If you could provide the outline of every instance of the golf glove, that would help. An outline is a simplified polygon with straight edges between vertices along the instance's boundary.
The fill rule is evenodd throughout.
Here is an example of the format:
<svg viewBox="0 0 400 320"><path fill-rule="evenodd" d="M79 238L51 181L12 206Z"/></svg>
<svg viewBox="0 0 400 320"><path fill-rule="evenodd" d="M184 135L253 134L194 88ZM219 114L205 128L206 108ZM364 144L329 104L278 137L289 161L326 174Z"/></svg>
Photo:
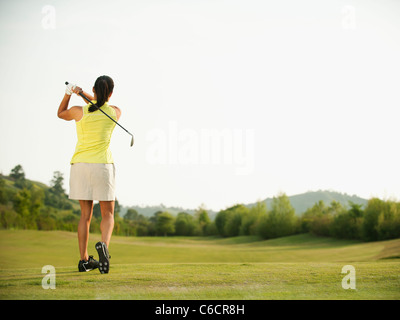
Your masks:
<svg viewBox="0 0 400 320"><path fill-rule="evenodd" d="M68 95L72 95L73 91L73 89L77 86L74 84L69 84L66 86L66 91L64 92Z"/></svg>

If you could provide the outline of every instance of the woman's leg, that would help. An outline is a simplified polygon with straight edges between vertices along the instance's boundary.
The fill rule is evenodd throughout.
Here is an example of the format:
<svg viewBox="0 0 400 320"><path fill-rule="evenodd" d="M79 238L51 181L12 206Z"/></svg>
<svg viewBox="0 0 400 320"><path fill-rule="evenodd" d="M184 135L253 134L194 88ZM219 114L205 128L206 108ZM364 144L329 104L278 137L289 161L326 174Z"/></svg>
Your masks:
<svg viewBox="0 0 400 320"><path fill-rule="evenodd" d="M81 259L87 261L89 258L87 250L89 234L90 222L92 217L93 211L93 201L89 200L80 200L81 212L81 217L78 226L78 237L79 247Z"/></svg>
<svg viewBox="0 0 400 320"><path fill-rule="evenodd" d="M102 242L106 243L107 247L109 247L109 245L112 233L114 226L114 209L115 201L99 201L100 205L101 212L102 218L100 226L102 237Z"/></svg>

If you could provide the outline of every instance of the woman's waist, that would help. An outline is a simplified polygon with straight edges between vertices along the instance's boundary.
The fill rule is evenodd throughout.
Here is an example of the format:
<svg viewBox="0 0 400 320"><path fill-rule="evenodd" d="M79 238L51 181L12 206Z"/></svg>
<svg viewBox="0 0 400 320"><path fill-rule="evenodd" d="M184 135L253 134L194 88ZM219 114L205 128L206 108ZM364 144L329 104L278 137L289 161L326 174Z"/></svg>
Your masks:
<svg viewBox="0 0 400 320"><path fill-rule="evenodd" d="M112 154L109 145L105 145L99 146L100 145L94 146L89 147L84 145L77 145L77 146L72 159L72 162L78 162L101 163L112 163L113 161Z"/></svg>

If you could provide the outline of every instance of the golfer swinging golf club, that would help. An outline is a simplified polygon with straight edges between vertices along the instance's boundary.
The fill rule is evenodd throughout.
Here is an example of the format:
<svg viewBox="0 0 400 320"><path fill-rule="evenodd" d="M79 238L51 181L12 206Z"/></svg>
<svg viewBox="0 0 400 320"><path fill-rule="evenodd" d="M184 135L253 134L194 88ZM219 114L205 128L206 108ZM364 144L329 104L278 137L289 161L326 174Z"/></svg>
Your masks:
<svg viewBox="0 0 400 320"><path fill-rule="evenodd" d="M93 89L93 96L85 92L79 87L68 84L65 93L58 110L58 117L67 121L75 120L78 140L75 151L71 160L70 179L70 191L69 198L79 200L81 211L81 216L78 227L78 238L80 257L78 268L79 272L89 271L99 268L101 273L108 273L110 264L108 249L114 225L115 187L115 168L113 159L110 149L110 140L115 126L121 115L120 108L107 104L113 92L114 84L113 80L107 76L100 76L95 82ZM90 222L93 214L93 200L99 200L102 218L100 226L102 240L95 245L99 257L98 261L88 254L88 243ZM77 106L68 107L72 93L79 95L83 98L92 100L92 102L83 107ZM104 111L113 121L104 115Z"/></svg>

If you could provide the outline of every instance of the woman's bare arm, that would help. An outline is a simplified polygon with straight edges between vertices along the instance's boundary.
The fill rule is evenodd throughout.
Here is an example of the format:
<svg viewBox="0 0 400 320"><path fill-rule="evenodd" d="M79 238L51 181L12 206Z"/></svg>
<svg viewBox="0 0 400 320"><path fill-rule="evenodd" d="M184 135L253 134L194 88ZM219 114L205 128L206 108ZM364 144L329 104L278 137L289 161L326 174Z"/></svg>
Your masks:
<svg viewBox="0 0 400 320"><path fill-rule="evenodd" d="M62 100L58 109L58 114L57 112L58 117L64 120L68 121L73 120L78 121L82 118L83 112L82 107L75 106L68 109L68 105L71 97L71 95L65 94Z"/></svg>
<svg viewBox="0 0 400 320"><path fill-rule="evenodd" d="M113 107L115 109L116 113L117 120L118 122L121 115L121 111L118 107L114 106L110 106Z"/></svg>

